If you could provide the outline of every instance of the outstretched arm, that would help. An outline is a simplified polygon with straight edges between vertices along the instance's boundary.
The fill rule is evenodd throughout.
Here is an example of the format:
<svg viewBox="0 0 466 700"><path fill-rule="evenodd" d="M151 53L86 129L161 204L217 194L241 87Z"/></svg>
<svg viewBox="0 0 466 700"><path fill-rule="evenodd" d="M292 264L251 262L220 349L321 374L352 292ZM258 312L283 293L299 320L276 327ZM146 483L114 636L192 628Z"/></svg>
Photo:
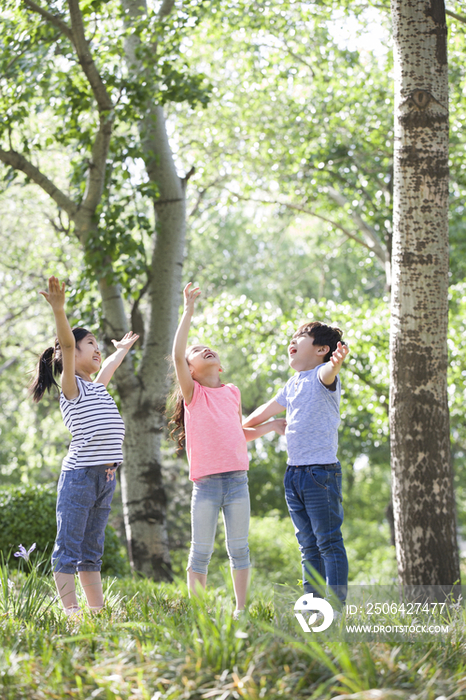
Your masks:
<svg viewBox="0 0 466 700"><path fill-rule="evenodd" d="M270 432L273 431L280 435L285 435L286 419L283 418L265 422L254 427L246 427L243 423L243 432L247 442L257 439ZM239 412L240 422L242 422L242 411L240 403Z"/></svg>
<svg viewBox="0 0 466 700"><path fill-rule="evenodd" d="M284 411L285 407L280 404L274 399L260 406L243 422L243 428L253 427L264 423L275 415Z"/></svg>
<svg viewBox="0 0 466 700"><path fill-rule="evenodd" d="M103 363L99 372L94 382L103 384L107 386L116 370L120 365L128 352L136 341L138 340L139 336L130 331L119 341L113 340L111 341L117 350L106 359Z"/></svg>
<svg viewBox="0 0 466 700"><path fill-rule="evenodd" d="M62 391L66 398L70 400L76 398L79 394L75 376L75 356L76 346L75 339L66 315L65 308L65 283L60 284L58 278L51 276L48 281L48 291L41 291L39 292L51 306L54 314L58 341L61 349L62 354L63 372L61 380L61 385Z"/></svg>
<svg viewBox="0 0 466 700"><path fill-rule="evenodd" d="M319 370L319 377L323 384L328 387L332 387L345 359L349 352L348 346L338 342L336 350L333 353L329 361L323 365Z"/></svg>
<svg viewBox="0 0 466 700"><path fill-rule="evenodd" d="M279 435L285 435L286 419L280 418L263 423L254 427L243 427L243 431L247 442L254 440L274 430Z"/></svg>
<svg viewBox="0 0 466 700"><path fill-rule="evenodd" d="M177 330L175 336L172 354L177 378L180 385L181 391L186 404L190 404L194 391L194 381L191 375L186 358L186 353L187 341L196 299L201 293L198 287L190 289L192 283L188 283L184 289L184 311Z"/></svg>

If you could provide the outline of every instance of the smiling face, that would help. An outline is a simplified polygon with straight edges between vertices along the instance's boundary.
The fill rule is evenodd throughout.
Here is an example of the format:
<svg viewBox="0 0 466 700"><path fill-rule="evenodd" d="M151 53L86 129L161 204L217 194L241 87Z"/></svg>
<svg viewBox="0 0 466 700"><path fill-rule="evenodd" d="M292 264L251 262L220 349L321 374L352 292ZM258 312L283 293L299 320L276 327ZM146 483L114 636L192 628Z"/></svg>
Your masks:
<svg viewBox="0 0 466 700"><path fill-rule="evenodd" d="M218 372L222 371L218 354L208 346L204 345L194 345L187 348L186 357L191 374L195 378L197 376L201 376L207 373L211 374L214 370Z"/></svg>
<svg viewBox="0 0 466 700"><path fill-rule="evenodd" d="M288 348L289 363L291 367L297 371L305 371L313 369L325 361L325 357L329 351L329 345L322 346L313 344L315 339L306 332L298 331L292 338Z"/></svg>
<svg viewBox="0 0 466 700"><path fill-rule="evenodd" d="M101 354L97 340L92 334L88 334L77 343L75 354L75 362L76 372L79 376L84 375L89 376L99 371L101 364Z"/></svg>

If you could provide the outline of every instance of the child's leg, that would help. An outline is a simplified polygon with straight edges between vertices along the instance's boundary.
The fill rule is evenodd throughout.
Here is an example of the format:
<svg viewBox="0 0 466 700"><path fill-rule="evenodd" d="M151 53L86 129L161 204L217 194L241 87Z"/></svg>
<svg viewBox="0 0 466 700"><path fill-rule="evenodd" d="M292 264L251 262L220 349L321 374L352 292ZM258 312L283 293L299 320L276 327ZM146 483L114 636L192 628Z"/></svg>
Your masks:
<svg viewBox="0 0 466 700"><path fill-rule="evenodd" d="M333 590L338 599L343 603L346 601L348 573L348 562L341 532L341 527L343 519L343 510L341 496L341 465L314 465L303 467L296 467L293 478L294 486L306 511L309 521L309 530L313 535L320 555L324 563L326 582ZM300 536L304 541L309 533L301 533L297 532L296 535L301 544Z"/></svg>
<svg viewBox="0 0 466 700"><path fill-rule="evenodd" d="M52 557L52 565L56 586L66 613L75 612L78 608L75 587L75 574L78 563L81 558L81 547L88 516L89 508L92 504L92 494L89 494L87 473L87 469L62 472L59 479L57 493L57 534Z"/></svg>
<svg viewBox="0 0 466 700"><path fill-rule="evenodd" d="M203 574L194 572L190 567L187 572L187 583L188 587L189 595L193 595L197 596L202 593L203 590L205 590L207 581L207 574Z"/></svg>
<svg viewBox="0 0 466 700"><path fill-rule="evenodd" d="M223 505L223 516L225 527L227 551L231 562L233 583L236 601L236 611L243 610L246 604L250 573L250 565L248 539L250 512L250 503L247 471L237 471L225 474L225 493Z"/></svg>
<svg viewBox="0 0 466 700"><path fill-rule="evenodd" d="M250 567L243 569L231 569L236 603L236 611L244 610L246 605L248 591L250 578Z"/></svg>
<svg viewBox="0 0 466 700"><path fill-rule="evenodd" d="M348 561L341 531L343 520L343 511L341 489L341 467L339 463L335 465L322 465L312 468L312 478L314 483L313 488L317 490L320 497L322 493L321 484L325 483L325 499L319 498L319 507L315 503L311 513L311 519L319 550L325 566L326 578L328 584L333 590L336 596L344 604L346 600L348 579Z"/></svg>
<svg viewBox="0 0 466 700"><path fill-rule="evenodd" d="M215 536L221 502L221 475L212 475L196 480L193 484L191 507L191 526L192 536L187 568L187 581L189 594L197 595L200 590L206 588L208 566L214 547Z"/></svg>
<svg viewBox="0 0 466 700"><path fill-rule="evenodd" d="M311 593L322 598L323 592L312 585L315 571L325 580L326 576L323 559L321 557L306 505L303 493L301 481L307 467L300 467L288 466L284 477L285 498L293 525L301 554L301 558L303 577L303 588L306 593Z"/></svg>
<svg viewBox="0 0 466 700"><path fill-rule="evenodd" d="M82 557L78 564L78 570L80 581L84 591L89 608L94 611L102 609L104 602L100 570L101 568L105 537L105 530L109 517L111 504L116 484L115 473L112 474L113 478L109 478L108 474L109 470L105 466L89 468L89 479L92 483L91 487L94 494L95 501L90 509L85 530L83 535L82 550Z"/></svg>
<svg viewBox="0 0 466 700"><path fill-rule="evenodd" d="M101 610L104 604L102 584L100 571L79 571L79 577L81 585L84 591L89 608L94 611Z"/></svg>
<svg viewBox="0 0 466 700"><path fill-rule="evenodd" d="M55 572L54 576L56 587L62 603L64 610L69 614L76 612L79 608L76 595L75 582L75 575L65 573Z"/></svg>

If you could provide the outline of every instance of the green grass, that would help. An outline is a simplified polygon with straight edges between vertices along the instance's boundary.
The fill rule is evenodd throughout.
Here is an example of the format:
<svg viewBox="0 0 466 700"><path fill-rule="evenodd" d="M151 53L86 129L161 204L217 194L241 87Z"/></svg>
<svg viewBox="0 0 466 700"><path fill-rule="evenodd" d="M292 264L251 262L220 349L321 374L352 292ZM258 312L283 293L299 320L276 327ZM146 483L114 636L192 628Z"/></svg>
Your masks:
<svg viewBox="0 0 466 700"><path fill-rule="evenodd" d="M86 614L81 621L65 618L49 592L37 608L30 603L30 614L19 613L12 605L13 598L22 595L33 596L24 574L10 574L10 607L0 606L0 699L5 700L59 698L121 700L172 700L182 698L225 700L232 698L260 699L281 698L327 700L351 695L354 700L369 700L369 689L383 689L377 700L434 700L442 696L449 699L466 697L465 614L460 610L449 634L400 639L348 642L334 624L326 633L304 635L291 614L286 624L274 625L274 599L270 588L253 581L249 612L241 622L232 621L233 597L228 575L220 586L210 588L202 601L188 599L184 583L158 584L147 580L128 578L107 582L105 610L97 616ZM47 590L47 580L37 581L41 597Z"/></svg>

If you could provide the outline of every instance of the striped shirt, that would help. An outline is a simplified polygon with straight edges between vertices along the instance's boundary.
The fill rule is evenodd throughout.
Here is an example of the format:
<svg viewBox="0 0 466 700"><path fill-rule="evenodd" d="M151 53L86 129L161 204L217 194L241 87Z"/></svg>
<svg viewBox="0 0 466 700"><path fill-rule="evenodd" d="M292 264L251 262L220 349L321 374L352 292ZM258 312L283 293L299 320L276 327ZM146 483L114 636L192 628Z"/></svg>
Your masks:
<svg viewBox="0 0 466 700"><path fill-rule="evenodd" d="M123 461L122 445L125 433L125 426L114 400L107 391L104 385L100 383L88 382L76 376L76 381L79 392L79 396L68 401L62 392L60 396L60 407L65 425L71 433L72 437L68 453L62 464L62 470L67 471Z"/></svg>

